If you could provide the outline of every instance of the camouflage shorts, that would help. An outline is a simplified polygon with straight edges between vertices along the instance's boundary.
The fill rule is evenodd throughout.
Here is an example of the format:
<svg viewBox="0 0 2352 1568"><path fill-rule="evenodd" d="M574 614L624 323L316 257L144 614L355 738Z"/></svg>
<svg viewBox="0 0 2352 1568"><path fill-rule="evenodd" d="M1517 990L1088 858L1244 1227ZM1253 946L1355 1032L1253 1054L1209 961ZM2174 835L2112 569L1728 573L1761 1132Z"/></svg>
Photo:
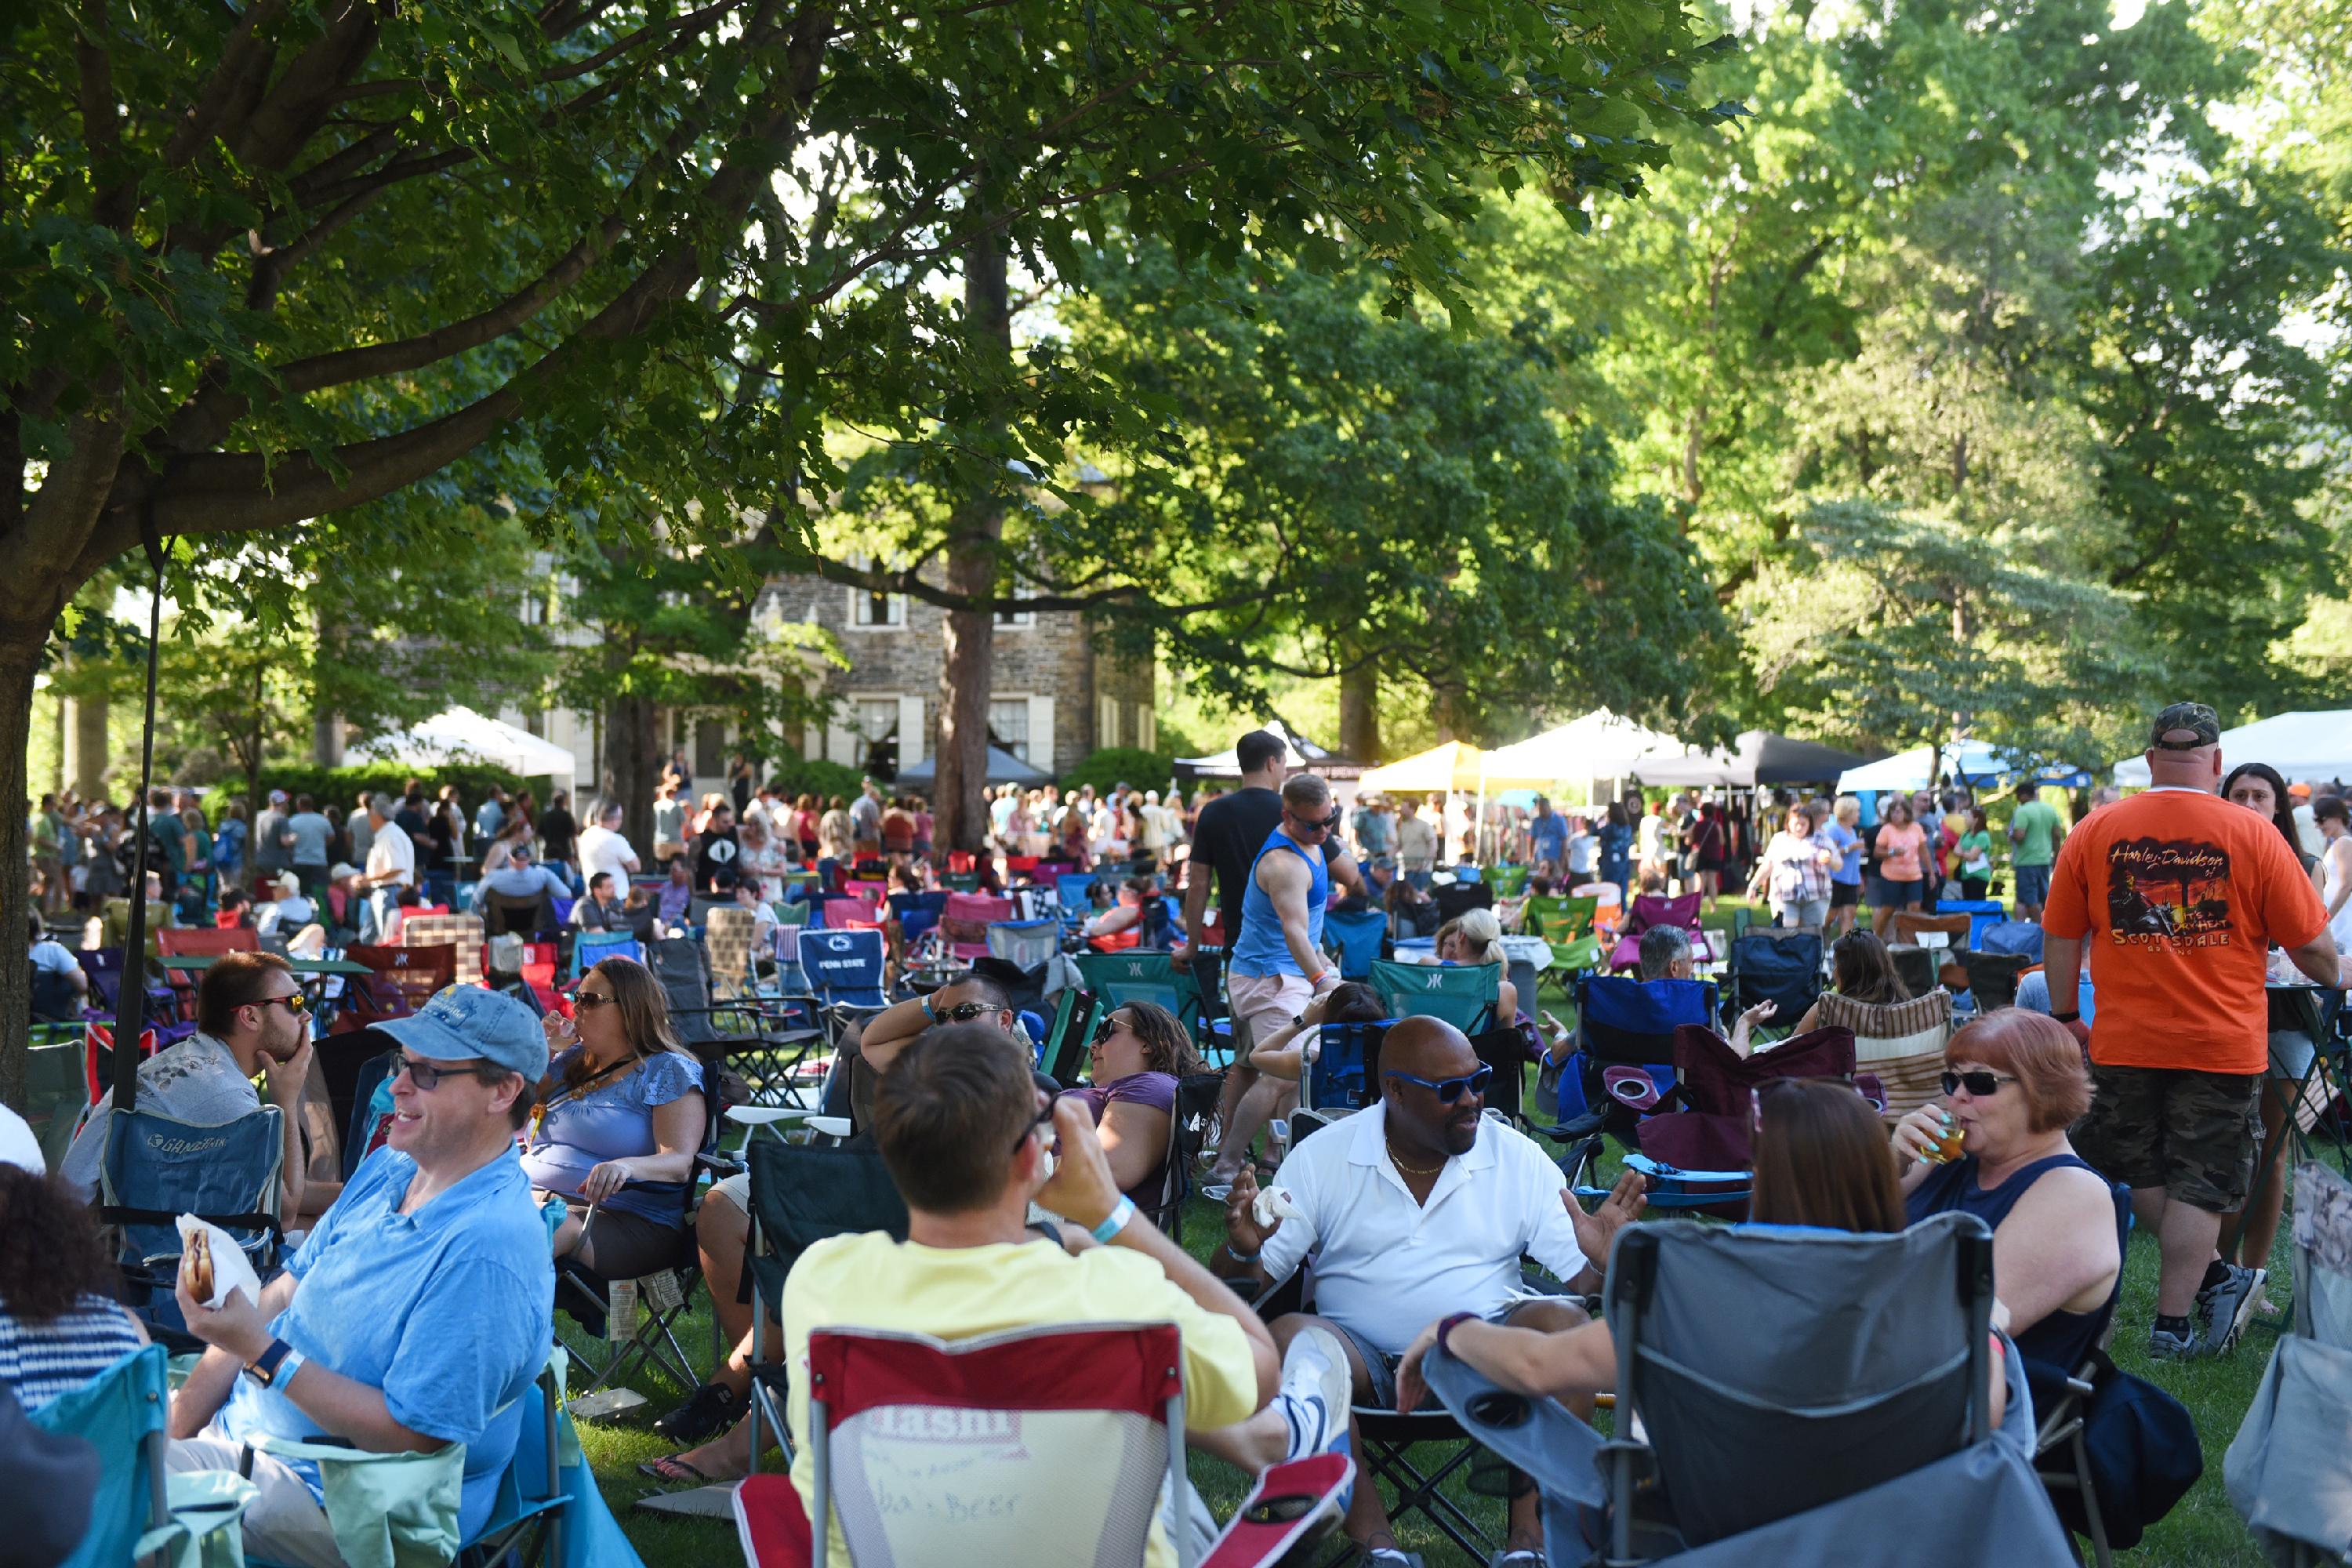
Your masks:
<svg viewBox="0 0 2352 1568"><path fill-rule="evenodd" d="M2163 1187L2170 1197L2208 1212L2223 1213L2240 1206L2253 1174L2259 1126L2257 1100L2262 1076L2214 1074L2196 1070L2094 1065L2092 1108L2072 1131L2078 1153L2111 1179L2136 1189Z"/></svg>

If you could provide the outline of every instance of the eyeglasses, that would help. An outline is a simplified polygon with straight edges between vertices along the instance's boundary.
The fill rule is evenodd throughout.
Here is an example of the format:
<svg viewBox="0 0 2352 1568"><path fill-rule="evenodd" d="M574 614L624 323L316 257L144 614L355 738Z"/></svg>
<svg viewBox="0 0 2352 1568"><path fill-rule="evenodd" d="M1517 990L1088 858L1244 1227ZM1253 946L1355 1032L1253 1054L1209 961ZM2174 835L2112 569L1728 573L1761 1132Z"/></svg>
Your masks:
<svg viewBox="0 0 2352 1568"><path fill-rule="evenodd" d="M1320 819L1314 819L1294 816L1302 829L1328 831L1337 828L1341 820L1341 813L1335 809L1329 816Z"/></svg>
<svg viewBox="0 0 2352 1568"><path fill-rule="evenodd" d="M258 998L253 1005L259 1006L277 1005L285 1006L289 1014L299 1017L307 1016L310 1010L309 1000L302 993L298 992L287 995Z"/></svg>
<svg viewBox="0 0 2352 1568"><path fill-rule="evenodd" d="M2014 1076L1999 1074L1988 1069L1977 1069L1963 1072L1945 1071L1941 1076L1941 1086L1947 1095L1957 1093L1964 1087L1972 1098L1984 1098L1995 1094L2002 1084L2020 1081Z"/></svg>
<svg viewBox="0 0 2352 1568"><path fill-rule="evenodd" d="M394 1076L400 1071L405 1071L419 1090L430 1092L436 1089L441 1080L454 1077L474 1077L487 1082L493 1082L506 1076L506 1069L484 1066L459 1068L444 1068L418 1059L404 1056L399 1058Z"/></svg>
<svg viewBox="0 0 2352 1568"><path fill-rule="evenodd" d="M1433 1080L1401 1071L1388 1071L1383 1076L1426 1088L1433 1093L1441 1104L1453 1105L1462 1099L1465 1091L1473 1097L1482 1098L1494 1075L1493 1066L1483 1064L1470 1075Z"/></svg>
<svg viewBox="0 0 2352 1568"><path fill-rule="evenodd" d="M970 1021L1001 1010L985 1002L967 1002L934 1011L933 1017L940 1022L961 1022Z"/></svg>
<svg viewBox="0 0 2352 1568"><path fill-rule="evenodd" d="M607 994L587 993L583 991L573 994L572 1002L575 1008L593 1008L617 1003L617 997Z"/></svg>

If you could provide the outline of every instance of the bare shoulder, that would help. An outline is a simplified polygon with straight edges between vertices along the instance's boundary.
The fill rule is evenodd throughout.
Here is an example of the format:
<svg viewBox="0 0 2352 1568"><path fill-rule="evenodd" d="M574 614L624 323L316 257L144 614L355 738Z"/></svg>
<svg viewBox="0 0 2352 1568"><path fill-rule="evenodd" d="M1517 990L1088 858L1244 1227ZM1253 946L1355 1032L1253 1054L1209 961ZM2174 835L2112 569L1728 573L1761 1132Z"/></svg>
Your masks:
<svg viewBox="0 0 2352 1568"><path fill-rule="evenodd" d="M2040 1223L2096 1224L2112 1236L2115 1212L2113 1190L2103 1177L2083 1166L2065 1166L2048 1171L2032 1184L2012 1212Z"/></svg>

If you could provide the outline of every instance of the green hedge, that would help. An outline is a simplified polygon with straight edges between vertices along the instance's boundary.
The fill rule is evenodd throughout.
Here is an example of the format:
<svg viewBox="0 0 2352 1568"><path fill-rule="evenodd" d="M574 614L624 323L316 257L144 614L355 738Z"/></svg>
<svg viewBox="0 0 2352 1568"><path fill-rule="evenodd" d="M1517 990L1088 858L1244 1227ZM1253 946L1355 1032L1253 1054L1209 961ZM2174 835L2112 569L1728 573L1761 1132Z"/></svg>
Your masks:
<svg viewBox="0 0 2352 1568"><path fill-rule="evenodd" d="M334 803L350 811L362 790L383 792L397 800L407 779L417 778L432 796L446 784L456 784L468 816L495 784L513 794L530 787L544 808L549 780L527 781L502 769L478 764L452 764L434 769L413 769L394 764L372 763L335 767L299 764L266 766L261 773L261 789L265 800L272 789L284 790L290 799L310 793L320 806ZM245 794L242 778L215 784L205 793L204 804L209 819L217 822L228 803Z"/></svg>
<svg viewBox="0 0 2352 1568"><path fill-rule="evenodd" d="M1173 776L1173 758L1171 754L1134 748L1106 748L1096 751L1061 776L1059 785L1066 793L1091 784L1099 796L1122 781L1137 790L1167 790Z"/></svg>
<svg viewBox="0 0 2352 1568"><path fill-rule="evenodd" d="M770 782L782 796L796 800L803 793L817 796L822 801L836 796L849 801L861 792L863 775L857 768L820 759L782 761L770 773Z"/></svg>

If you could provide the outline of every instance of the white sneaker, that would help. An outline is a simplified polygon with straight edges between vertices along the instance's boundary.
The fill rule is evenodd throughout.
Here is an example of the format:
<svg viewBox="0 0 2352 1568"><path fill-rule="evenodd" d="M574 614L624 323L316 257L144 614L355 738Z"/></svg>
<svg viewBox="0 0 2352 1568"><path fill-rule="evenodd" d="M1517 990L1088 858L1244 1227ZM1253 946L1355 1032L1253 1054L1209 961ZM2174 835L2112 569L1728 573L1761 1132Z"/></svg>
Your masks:
<svg viewBox="0 0 2352 1568"><path fill-rule="evenodd" d="M1353 1383L1344 1347L1329 1330L1308 1325L1293 1339L1284 1357L1281 1381L1274 1404L1283 1414L1290 1430L1286 1461L1326 1452L1350 1455L1349 1412ZM1343 1513L1350 1501L1351 1488L1342 1491L1337 1502Z"/></svg>

